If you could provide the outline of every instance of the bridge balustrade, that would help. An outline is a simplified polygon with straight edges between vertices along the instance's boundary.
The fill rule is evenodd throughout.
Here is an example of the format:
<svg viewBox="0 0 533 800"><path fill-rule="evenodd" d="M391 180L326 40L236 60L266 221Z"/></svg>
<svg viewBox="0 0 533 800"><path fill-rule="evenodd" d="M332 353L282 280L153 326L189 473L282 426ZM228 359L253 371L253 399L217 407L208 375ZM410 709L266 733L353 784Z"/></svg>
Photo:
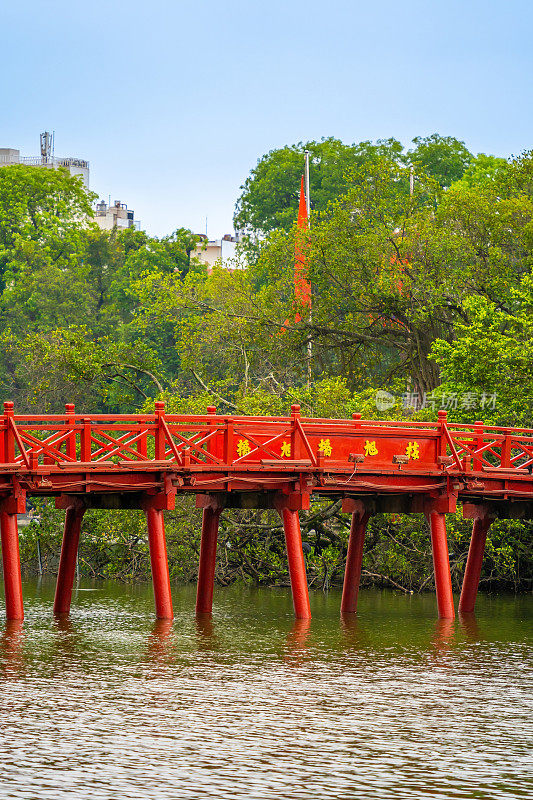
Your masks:
<svg viewBox="0 0 533 800"><path fill-rule="evenodd" d="M16 619L23 615L16 515L24 511L27 495L55 496L57 505L67 511L54 610L68 614L82 517L87 507L143 508L147 519L157 615L163 618L172 616L163 512L174 507L176 493L194 493L203 512L197 611L211 613L218 523L224 507L276 508L283 519L295 612L301 619L310 615L298 512L308 508L313 495L343 500L343 510L353 515L341 607L344 613L355 613L365 530L372 513L425 513L431 534L439 615L450 618L454 613L444 515L455 510L457 500L462 500L464 514L475 521L459 610L473 611L487 530L495 516L533 518L533 430L449 423L445 410L432 422L362 420L360 413L347 420L302 417L300 407L294 404L288 417L218 415L214 406L204 415L167 415L164 402L156 402L153 414L120 415L78 414L70 403L60 415L16 415L12 402L6 402L0 422L0 514L7 618Z"/></svg>

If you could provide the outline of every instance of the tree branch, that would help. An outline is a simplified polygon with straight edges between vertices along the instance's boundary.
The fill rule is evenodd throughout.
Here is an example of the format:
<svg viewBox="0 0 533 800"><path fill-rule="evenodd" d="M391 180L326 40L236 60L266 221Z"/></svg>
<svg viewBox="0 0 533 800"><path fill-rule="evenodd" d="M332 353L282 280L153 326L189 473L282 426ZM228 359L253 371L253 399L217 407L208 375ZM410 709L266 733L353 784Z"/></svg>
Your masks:
<svg viewBox="0 0 533 800"><path fill-rule="evenodd" d="M231 408L237 411L246 416L247 416L247 412L237 406L230 401L221 396L220 394L211 389L205 384L201 378L195 371L196 370L191 369L192 374L202 388L214 397L218 399L226 405Z"/></svg>
<svg viewBox="0 0 533 800"><path fill-rule="evenodd" d="M154 382L160 393L164 391L163 387L159 381L154 374L147 370L134 365L120 362L109 362L101 365L102 367L111 366L124 368L128 368L138 372L147 375Z"/></svg>

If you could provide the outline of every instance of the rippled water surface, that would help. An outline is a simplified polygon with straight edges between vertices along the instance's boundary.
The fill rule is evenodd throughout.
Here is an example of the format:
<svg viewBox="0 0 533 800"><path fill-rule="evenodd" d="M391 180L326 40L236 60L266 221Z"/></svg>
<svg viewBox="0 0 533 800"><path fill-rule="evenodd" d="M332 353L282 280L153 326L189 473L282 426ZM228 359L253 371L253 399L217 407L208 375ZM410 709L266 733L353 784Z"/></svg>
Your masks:
<svg viewBox="0 0 533 800"><path fill-rule="evenodd" d="M218 590L213 619L195 620L193 587L174 590L176 618L172 624L154 623L150 588L84 584L75 596L71 621L58 623L51 620L52 586L25 585L26 623L2 628L0 643L0 691L1 723L0 798L235 798L414 798L524 798L532 795L531 598L482 597L476 619L438 624L432 596L408 598L377 592L362 592L358 618L339 620L339 594L312 596L312 624L293 624L290 596L284 591Z"/></svg>

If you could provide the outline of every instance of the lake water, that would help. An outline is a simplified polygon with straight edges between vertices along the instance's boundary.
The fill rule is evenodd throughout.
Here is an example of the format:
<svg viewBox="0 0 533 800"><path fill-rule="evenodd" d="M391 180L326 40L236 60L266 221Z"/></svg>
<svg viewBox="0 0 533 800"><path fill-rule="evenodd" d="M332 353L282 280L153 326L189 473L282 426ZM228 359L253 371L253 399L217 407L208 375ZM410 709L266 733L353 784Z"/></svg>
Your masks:
<svg viewBox="0 0 533 800"><path fill-rule="evenodd" d="M339 619L340 594L312 594L312 623L294 623L289 592L241 588L217 589L213 619L195 620L193 586L174 589L175 622L154 623L151 588L82 583L73 600L72 619L58 623L51 618L53 585L25 584L26 622L0 628L0 701L1 723L0 798L93 798L119 800L123 798L304 798L354 800L361 798L524 798L532 796L532 716L531 673L533 600L529 597L481 597L476 618L452 623L435 621L435 598L362 591L358 618Z"/></svg>

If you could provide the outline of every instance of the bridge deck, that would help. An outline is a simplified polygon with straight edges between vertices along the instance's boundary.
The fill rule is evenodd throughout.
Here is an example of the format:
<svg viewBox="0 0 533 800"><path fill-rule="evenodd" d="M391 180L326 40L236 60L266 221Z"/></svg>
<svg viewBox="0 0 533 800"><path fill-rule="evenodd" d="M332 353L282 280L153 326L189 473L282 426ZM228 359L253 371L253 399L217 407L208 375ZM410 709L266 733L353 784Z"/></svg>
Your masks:
<svg viewBox="0 0 533 800"><path fill-rule="evenodd" d="M15 514L24 512L27 495L55 496L57 505L67 509L64 544L56 597L56 610L70 608L70 594L65 602L64 589L70 582L83 511L88 507L143 508L147 514L158 614L171 615L162 510L174 508L176 494L193 493L204 512L198 610L210 610L218 518L223 507L277 508L284 520L291 577L297 615L308 615L307 589L303 590L302 571L305 576L297 512L308 507L312 495L344 500L343 509L353 514L351 544L362 541L369 515L380 512L425 513L431 529L439 610L443 616L454 615L443 514L454 511L458 500L463 502L464 515L475 519L471 549L473 574L467 567L465 580L471 596L481 562L479 539L495 517L533 518L533 430L448 423L446 411L439 411L437 422L405 422L364 420L356 413L351 420L301 418L300 407L293 405L289 417L249 417L218 415L212 406L206 415L186 416L166 414L163 402L156 403L154 414L128 415L78 415L70 404L63 415L15 415L12 403L6 401L0 423L0 505L7 614L22 614ZM361 565L358 551L351 557L349 549L344 590L358 582ZM355 610L353 601L343 600L343 611ZM473 602L465 600L462 610L473 610Z"/></svg>

